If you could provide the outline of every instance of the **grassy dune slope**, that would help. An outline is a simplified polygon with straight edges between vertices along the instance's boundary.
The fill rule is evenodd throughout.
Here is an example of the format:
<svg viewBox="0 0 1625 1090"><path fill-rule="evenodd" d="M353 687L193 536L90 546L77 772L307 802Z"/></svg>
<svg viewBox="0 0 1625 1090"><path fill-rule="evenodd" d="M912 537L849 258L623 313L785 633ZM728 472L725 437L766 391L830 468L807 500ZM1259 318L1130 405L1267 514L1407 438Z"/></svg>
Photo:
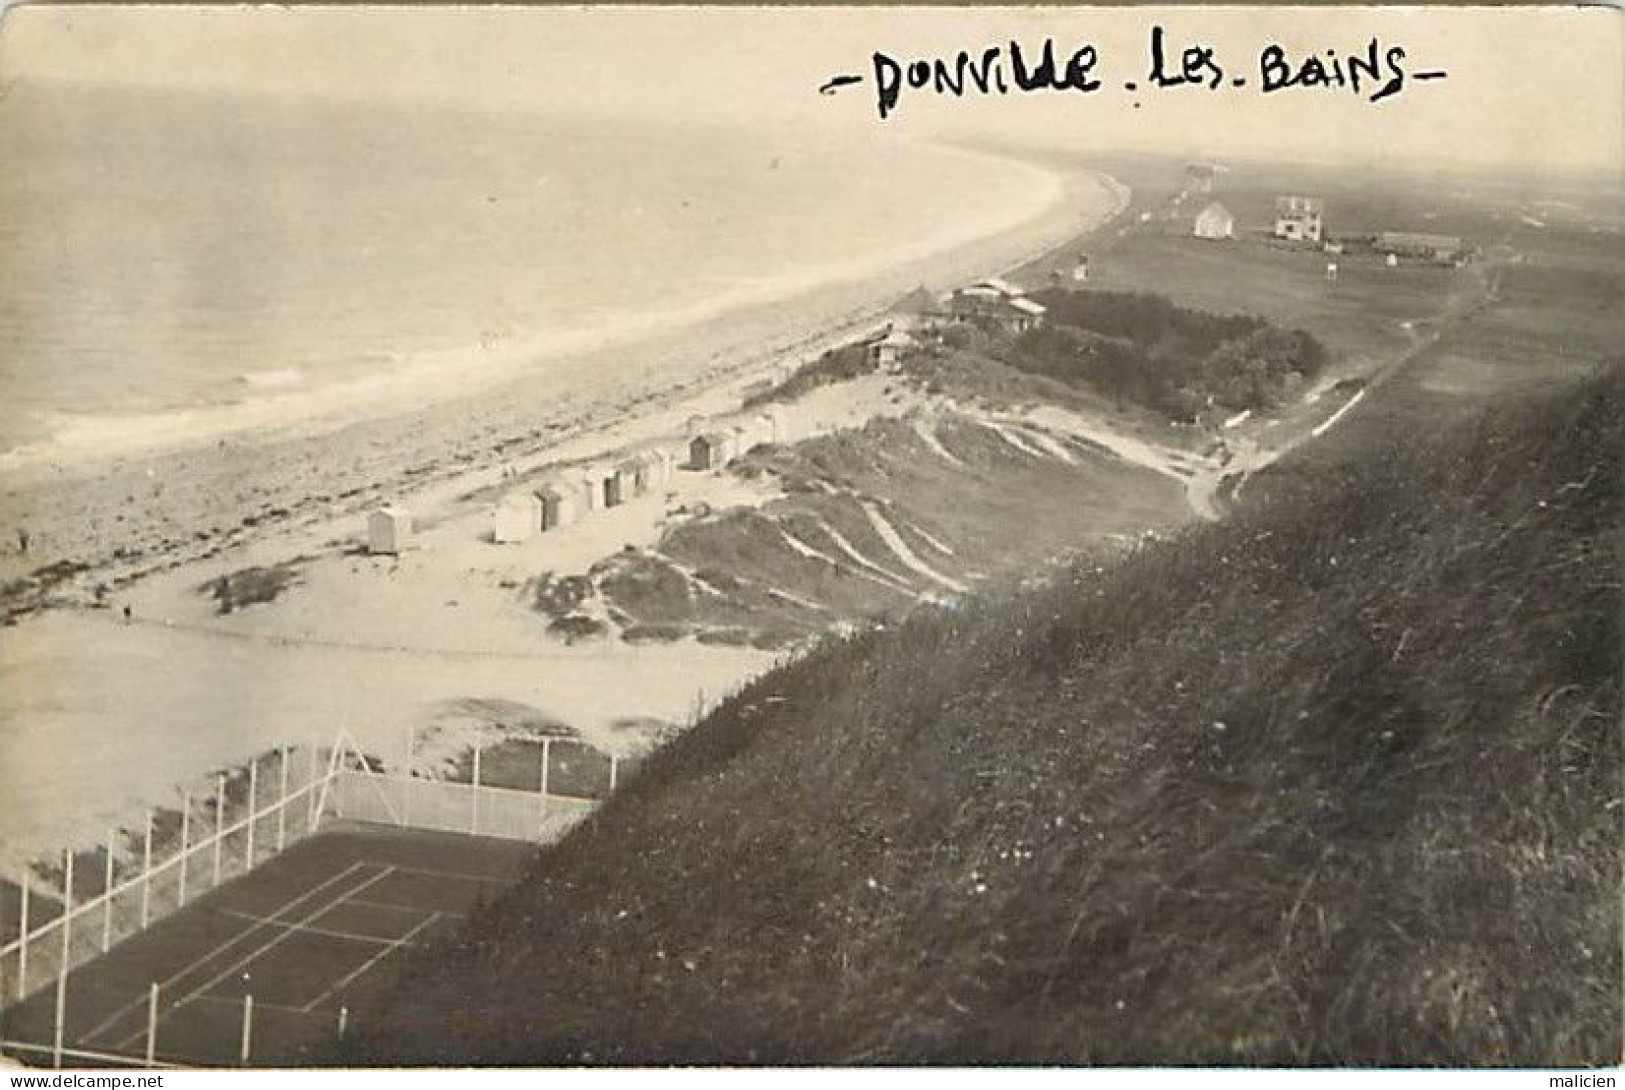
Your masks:
<svg viewBox="0 0 1625 1090"><path fill-rule="evenodd" d="M419 953L389 1008L368 1012L341 1058L347 1062L1038 1061L1117 1063L1592 1064L1620 1058L1620 470L1625 461L1625 372L1619 370L1357 460L1287 475L1232 518L1144 548L1105 575L1081 565L1031 593L982 597L839 643L766 676L653 758L643 776L573 837L540 857L530 879L471 922L461 947Z"/></svg>

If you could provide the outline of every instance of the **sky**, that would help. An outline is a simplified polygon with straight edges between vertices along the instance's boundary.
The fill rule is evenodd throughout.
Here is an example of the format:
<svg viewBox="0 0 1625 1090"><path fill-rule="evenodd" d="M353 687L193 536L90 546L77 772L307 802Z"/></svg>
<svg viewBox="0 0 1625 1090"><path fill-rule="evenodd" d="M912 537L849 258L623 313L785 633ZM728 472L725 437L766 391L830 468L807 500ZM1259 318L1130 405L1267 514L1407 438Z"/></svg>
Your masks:
<svg viewBox="0 0 1625 1090"><path fill-rule="evenodd" d="M1106 147L1173 151L1182 154L1418 165L1515 167L1620 172L1625 161L1625 17L1607 8L1416 9L1412 8L547 8L125 7L13 6L0 25L0 81L63 81L296 94L819 127L879 129L905 137L949 134L1084 150ZM877 116L873 56L878 51L905 64L1016 41L1034 53L1048 37L1064 59L1086 44L1095 46L1101 91L956 97L905 89L887 121ZM1379 103L1335 86L1259 92L1259 52L1278 42L1295 69L1305 55L1363 50L1370 39L1406 50L1406 70L1444 70L1444 80L1415 81ZM1221 89L1146 88L1150 31L1164 26L1171 54L1190 42L1210 46L1225 75ZM823 96L817 88L837 72L863 75L863 82Z"/></svg>

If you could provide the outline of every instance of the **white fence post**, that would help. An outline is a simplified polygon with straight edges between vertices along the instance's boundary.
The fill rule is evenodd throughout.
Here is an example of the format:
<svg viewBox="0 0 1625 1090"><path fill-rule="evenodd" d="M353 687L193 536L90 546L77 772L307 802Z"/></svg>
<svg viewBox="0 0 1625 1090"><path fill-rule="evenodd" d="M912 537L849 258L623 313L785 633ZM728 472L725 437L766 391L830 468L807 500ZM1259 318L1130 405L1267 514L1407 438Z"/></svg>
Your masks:
<svg viewBox="0 0 1625 1090"><path fill-rule="evenodd" d="M544 737L542 745L542 757L541 770L540 793L545 801L549 793L550 753L551 737Z"/></svg>
<svg viewBox="0 0 1625 1090"><path fill-rule="evenodd" d="M253 1011L253 1000L252 995L244 995L240 1049L240 1066L247 1066L250 1058Z"/></svg>
<svg viewBox="0 0 1625 1090"><path fill-rule="evenodd" d="M190 864L189 853L189 834L191 803L189 791L183 791L181 814L181 836L178 880L179 890L178 897L179 905L184 907L187 902Z"/></svg>
<svg viewBox="0 0 1625 1090"><path fill-rule="evenodd" d="M310 771L306 834L312 834L316 831L318 816L318 792L316 786L319 775L320 761L319 746L311 746Z"/></svg>
<svg viewBox="0 0 1625 1090"><path fill-rule="evenodd" d="M110 829L104 850L105 855L103 896L104 906L101 948L103 954L110 949L113 911L113 899L112 894L114 878L113 849L115 835Z"/></svg>
<svg viewBox="0 0 1625 1090"><path fill-rule="evenodd" d="M245 860L245 871L253 868L255 861L255 829L257 821L256 807L257 803L257 756L250 761L249 778L248 813L246 835Z"/></svg>
<svg viewBox="0 0 1625 1090"><path fill-rule="evenodd" d="M338 1035L341 1039L346 1033L348 1020L348 1010L347 1006L341 1005L338 1012L338 1022L337 1029Z"/></svg>
<svg viewBox="0 0 1625 1090"><path fill-rule="evenodd" d="M65 1005L67 970L66 961L59 967L55 995L52 1058L54 1068L60 1069L62 1065L63 1041L63 1026L65 1015Z"/></svg>
<svg viewBox="0 0 1625 1090"><path fill-rule="evenodd" d="M224 773L217 774L216 815L213 849L213 878L211 888L217 888L221 881L221 870L224 829L226 779Z"/></svg>
<svg viewBox="0 0 1625 1090"><path fill-rule="evenodd" d="M147 1020L145 1050L145 1067L150 1068L154 1067L157 1021L157 1015L159 1003L159 983L151 982L149 988L147 1010Z"/></svg>
<svg viewBox="0 0 1625 1090"><path fill-rule="evenodd" d="M277 834L276 850L279 855L285 850L286 840L286 814L288 798L288 779L290 751L288 745L282 745L280 752Z"/></svg>
<svg viewBox="0 0 1625 1090"><path fill-rule="evenodd" d="M481 763L483 739L477 736L473 752L472 775L471 806L471 834L477 835L479 828L479 797L481 774Z"/></svg>
<svg viewBox="0 0 1625 1090"><path fill-rule="evenodd" d="M147 928L150 918L150 881L153 825L153 813L149 808L146 819L143 846L140 911L140 925L143 930Z"/></svg>
<svg viewBox="0 0 1625 1090"><path fill-rule="evenodd" d="M618 778L618 758L611 754L610 759L609 782L609 791L612 793L616 790Z"/></svg>
<svg viewBox="0 0 1625 1090"><path fill-rule="evenodd" d="M61 944L60 967L65 973L71 954L71 927L73 903L74 859L72 849L64 849L64 871L61 925Z"/></svg>
<svg viewBox="0 0 1625 1090"><path fill-rule="evenodd" d="M31 883L30 874L31 868L25 863L22 872L20 896L19 959L17 990L17 997L20 1001L26 993L26 983L30 937L29 930L30 896Z"/></svg>

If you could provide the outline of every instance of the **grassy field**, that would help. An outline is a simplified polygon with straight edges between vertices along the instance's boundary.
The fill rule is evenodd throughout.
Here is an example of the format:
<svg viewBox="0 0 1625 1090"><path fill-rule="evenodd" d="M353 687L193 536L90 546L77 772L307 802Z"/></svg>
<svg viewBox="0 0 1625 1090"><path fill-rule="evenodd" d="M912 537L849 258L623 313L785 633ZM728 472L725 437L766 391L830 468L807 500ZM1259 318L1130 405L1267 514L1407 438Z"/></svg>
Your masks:
<svg viewBox="0 0 1625 1090"><path fill-rule="evenodd" d="M524 882L418 970L338 1057L345 1062L988 1062L1563 1065L1616 1063L1620 1052L1620 608L1618 548L1625 441L1625 371L1604 374L1338 461L1286 468L1232 518L1138 550L1117 568L1070 567L1036 591L978 598L842 641L762 678L661 752L589 825L543 856Z"/></svg>

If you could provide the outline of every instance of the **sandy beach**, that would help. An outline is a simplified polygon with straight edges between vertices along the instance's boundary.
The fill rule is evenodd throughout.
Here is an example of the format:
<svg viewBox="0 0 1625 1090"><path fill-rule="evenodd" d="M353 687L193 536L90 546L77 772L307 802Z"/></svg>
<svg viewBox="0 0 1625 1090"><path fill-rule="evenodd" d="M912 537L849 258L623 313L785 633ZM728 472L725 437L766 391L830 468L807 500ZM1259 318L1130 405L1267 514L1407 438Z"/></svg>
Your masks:
<svg viewBox="0 0 1625 1090"><path fill-rule="evenodd" d="M600 748L625 752L648 744L650 734L625 725L687 722L701 693L714 697L773 663L772 652L695 644L639 648L617 641L570 647L544 638L520 587L524 572L580 570L625 544L657 537L667 509L657 501L620 508L541 555L507 554L496 565L470 528L509 474L606 453L649 438L679 436L690 415L730 411L748 389L876 326L890 302L921 283L937 289L1011 267L1089 231L1121 209L1127 192L1104 176L1051 174L1034 171L1035 205L964 227L888 262L829 271L785 297L741 304L720 314L682 315L673 328L626 331L611 345L556 357L529 375L500 366L471 377L420 372L396 392L419 400L406 410L389 397L336 402L324 412L278 408L193 422L197 428L86 430L71 462L21 458L4 473L3 526L27 526L32 541L26 558L8 541L6 579L68 560L75 571L43 597L59 607L19 617L0 634L0 662L9 681L0 695L1 867L96 839L145 805L170 804L179 785L279 744L327 740L341 727L383 753L396 750L404 724L434 721L468 696L518 701L569 723ZM224 572L318 556L296 600L216 618L198 588ZM425 550L396 561L343 555L360 537L362 511L386 499L406 503L424 528ZM752 502L738 478L695 476L681 501L723 507ZM859 422L880 402L821 406L826 427ZM101 585L109 608L92 608Z"/></svg>

